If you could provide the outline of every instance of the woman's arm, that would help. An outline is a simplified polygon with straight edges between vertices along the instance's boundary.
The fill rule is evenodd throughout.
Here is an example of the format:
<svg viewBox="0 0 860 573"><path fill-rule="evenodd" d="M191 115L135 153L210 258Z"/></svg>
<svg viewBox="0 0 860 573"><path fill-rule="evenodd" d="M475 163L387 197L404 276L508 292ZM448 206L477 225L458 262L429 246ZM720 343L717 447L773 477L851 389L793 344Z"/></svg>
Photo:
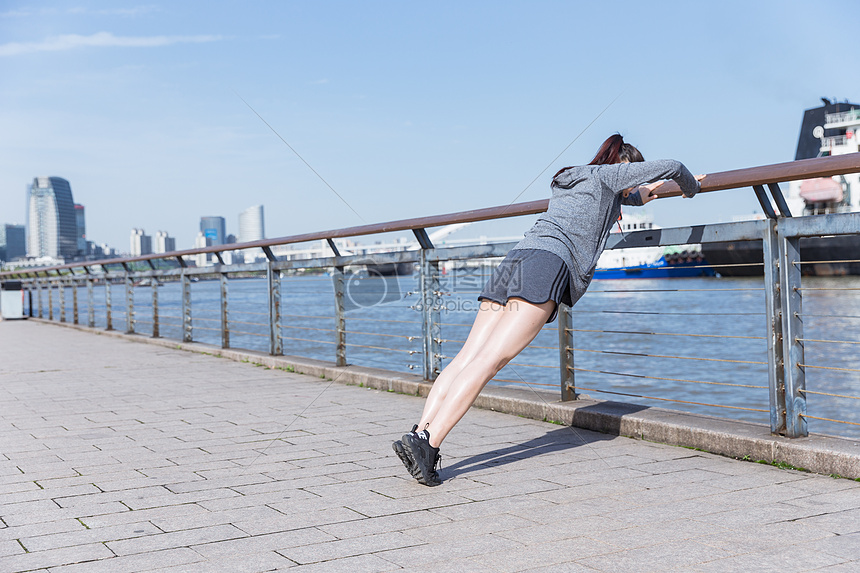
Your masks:
<svg viewBox="0 0 860 573"><path fill-rule="evenodd" d="M700 189L698 181L681 162L673 160L658 160L652 161L613 164L602 166L595 172L604 184L618 194L628 188L665 179L672 179L677 183L685 197L693 197Z"/></svg>

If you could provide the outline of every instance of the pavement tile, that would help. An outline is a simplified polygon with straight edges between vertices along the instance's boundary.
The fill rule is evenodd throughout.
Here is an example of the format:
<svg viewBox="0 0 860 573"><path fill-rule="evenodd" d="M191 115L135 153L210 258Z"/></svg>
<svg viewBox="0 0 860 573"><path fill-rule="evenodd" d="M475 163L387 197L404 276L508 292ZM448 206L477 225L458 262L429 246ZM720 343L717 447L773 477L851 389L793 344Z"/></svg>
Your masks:
<svg viewBox="0 0 860 573"><path fill-rule="evenodd" d="M279 550L278 553L299 564L306 564L374 553L395 549L424 545L426 542L399 532L388 532L377 534L351 538Z"/></svg>
<svg viewBox="0 0 860 573"><path fill-rule="evenodd" d="M333 536L325 533L316 528L305 528L292 531L258 535L239 539L214 542L191 546L197 553L213 561L225 558L278 550L301 546L308 546L338 540Z"/></svg>
<svg viewBox="0 0 860 573"><path fill-rule="evenodd" d="M107 542L106 546L118 556L183 547L203 543L247 537L247 534L236 527L228 524L191 529L131 539Z"/></svg>
<svg viewBox="0 0 860 573"><path fill-rule="evenodd" d="M826 553L815 551L808 547L793 545L789 551L784 548L774 548L730 557L696 565L696 570L706 573L742 572L769 572L808 571L843 563L847 560Z"/></svg>
<svg viewBox="0 0 860 573"><path fill-rule="evenodd" d="M92 528L88 529L80 528L73 532L66 532L19 538L21 542L28 551L33 552L70 546L135 538L164 533L153 524L144 521L101 528Z"/></svg>
<svg viewBox="0 0 860 573"><path fill-rule="evenodd" d="M187 548L161 550L126 556L114 557L101 560L49 568L49 573L141 573L173 566L188 566L193 563L204 561L204 558L192 550Z"/></svg>
<svg viewBox="0 0 860 573"><path fill-rule="evenodd" d="M665 543L577 559L579 563L600 570L614 571L661 572L679 568L688 570L699 567L701 563L706 563L730 556L727 552L721 549L701 544L694 540L687 540L678 542Z"/></svg>
<svg viewBox="0 0 860 573"><path fill-rule="evenodd" d="M27 571L58 566L68 563L75 563L105 559L115 556L104 544L96 543L27 553L0 557L0 571L11 572Z"/></svg>
<svg viewBox="0 0 860 573"><path fill-rule="evenodd" d="M400 566L391 563L374 555L363 555L359 556L328 560L318 563L294 567L288 570L292 573L382 573L390 571L402 570Z"/></svg>

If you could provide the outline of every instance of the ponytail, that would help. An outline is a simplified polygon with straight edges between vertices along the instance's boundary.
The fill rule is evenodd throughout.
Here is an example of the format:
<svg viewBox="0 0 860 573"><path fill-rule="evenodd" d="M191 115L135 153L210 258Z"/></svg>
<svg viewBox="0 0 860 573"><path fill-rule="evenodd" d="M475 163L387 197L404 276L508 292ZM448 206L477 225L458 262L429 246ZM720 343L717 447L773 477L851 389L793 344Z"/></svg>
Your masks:
<svg viewBox="0 0 860 573"><path fill-rule="evenodd" d="M631 163L644 161L644 158L637 148L630 144L623 141L623 137L617 133L612 135L603 142L593 159L588 165L600 165L621 163L625 161ZM566 170L570 169L570 167L564 167L553 176L553 180Z"/></svg>

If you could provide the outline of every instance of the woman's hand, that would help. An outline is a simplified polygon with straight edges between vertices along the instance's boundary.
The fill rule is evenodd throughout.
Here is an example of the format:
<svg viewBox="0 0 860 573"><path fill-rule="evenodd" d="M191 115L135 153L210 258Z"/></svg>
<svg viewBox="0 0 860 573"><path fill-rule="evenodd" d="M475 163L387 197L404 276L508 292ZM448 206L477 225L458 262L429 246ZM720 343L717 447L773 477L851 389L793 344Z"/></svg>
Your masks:
<svg viewBox="0 0 860 573"><path fill-rule="evenodd" d="M653 192L665 182L661 181L657 182L638 186L638 191L640 195L643 205L658 197Z"/></svg>

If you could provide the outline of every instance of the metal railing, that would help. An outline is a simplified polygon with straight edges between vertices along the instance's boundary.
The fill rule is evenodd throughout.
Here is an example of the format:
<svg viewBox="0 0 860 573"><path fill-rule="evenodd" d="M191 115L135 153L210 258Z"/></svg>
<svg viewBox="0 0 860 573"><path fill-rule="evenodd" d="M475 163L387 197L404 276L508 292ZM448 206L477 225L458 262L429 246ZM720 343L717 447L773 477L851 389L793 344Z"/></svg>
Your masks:
<svg viewBox="0 0 860 573"><path fill-rule="evenodd" d="M301 346L344 367L349 359L420 370L425 380L433 380L467 337L468 322L447 322L446 297L453 296L443 269L502 258L516 243L447 247L433 246L426 230L431 227L541 213L549 201L540 201L236 244L121 259L78 262L43 268L0 272L0 281L21 280L28 291L30 316L137 334L264 350L273 356ZM860 368L854 362L815 364L805 353L805 344L856 347L860 342L825 334L804 338L803 296L834 288L802 285L802 265L814 263L800 260L800 240L805 237L860 234L860 212L792 218L778 184L785 181L860 172L860 153L710 174L702 183L702 192L752 187L768 219L763 220L637 231L609 237L607 249L681 245L733 241L760 242L762 283L721 288L677 285L655 289L592 286L575 310L561 305L557 327L548 325L531 346L495 378L498 383L560 387L562 401L577 399L581 390L692 406L719 407L768 415L772 432L792 437L808 435L808 420L860 426L848 419L807 414L808 396L856 400L849 390L833 392L807 388L807 372L836 372L860 381ZM633 293L637 296L691 292L703 299L723 290L760 297L736 313L703 305L667 312L593 305L585 301ZM388 304L359 304L347 284L360 266L397 265L414 264L417 274L395 301ZM740 315L762 323L762 332L697 332L645 322L637 326L633 317L728 315L727 324L740 323ZM333 239L391 232L412 231L419 249L360 256L340 254ZM725 381L675 365L662 371L624 369L628 358L732 368L753 379ZM270 247L326 239L332 256L280 261ZM715 404L700 395L717 387L730 391L749 390L768 400L763 405ZM694 398L659 396L640 385L645 381L697 386ZM263 250L266 262L223 265L222 252L254 248ZM664 349L654 341L683 339L701 340L702 355L681 355ZM718 353L729 341L747 343L760 354L725 357ZM476 295L492 268L478 266L482 275L456 293ZM597 375L616 380L635 380L637 388L592 385ZM653 341L647 349L617 346L613 336ZM194 267L188 262L201 253L212 253L219 262L211 267ZM626 317L623 326L595 322L593 316ZM258 304L230 294L235 290L257 291ZM311 294L329 302L312 309L305 302ZM670 181L660 195L680 195L680 190ZM328 278L301 273L326 271ZM528 368L524 377L517 369Z"/></svg>

